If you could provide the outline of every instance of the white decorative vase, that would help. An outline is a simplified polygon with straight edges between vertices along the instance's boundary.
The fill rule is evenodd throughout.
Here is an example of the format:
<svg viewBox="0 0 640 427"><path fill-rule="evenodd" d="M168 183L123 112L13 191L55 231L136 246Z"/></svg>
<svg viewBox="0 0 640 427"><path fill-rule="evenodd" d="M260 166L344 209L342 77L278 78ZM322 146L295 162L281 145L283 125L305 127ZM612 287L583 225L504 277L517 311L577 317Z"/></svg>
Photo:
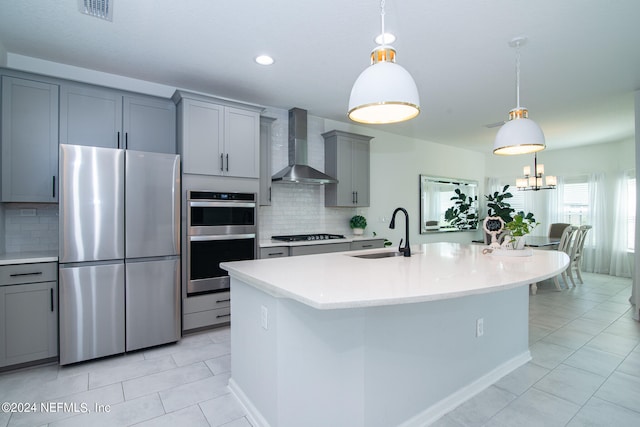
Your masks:
<svg viewBox="0 0 640 427"><path fill-rule="evenodd" d="M353 234L356 235L363 235L364 231L364 229L362 228L353 228Z"/></svg>

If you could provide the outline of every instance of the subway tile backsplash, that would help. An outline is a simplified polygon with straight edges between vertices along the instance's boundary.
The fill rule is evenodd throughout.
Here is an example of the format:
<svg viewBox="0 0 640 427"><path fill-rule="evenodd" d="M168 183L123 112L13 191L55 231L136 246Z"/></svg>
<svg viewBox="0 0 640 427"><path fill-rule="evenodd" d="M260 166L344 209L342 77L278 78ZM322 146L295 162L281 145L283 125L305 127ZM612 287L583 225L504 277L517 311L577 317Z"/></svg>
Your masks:
<svg viewBox="0 0 640 427"><path fill-rule="evenodd" d="M58 204L9 203L1 204L3 221L4 231L4 243L3 248L5 253L31 251L58 250Z"/></svg>
<svg viewBox="0 0 640 427"><path fill-rule="evenodd" d="M352 234L349 224L349 219L357 213L366 214L367 209L343 208L328 208L324 206L324 185L277 183L272 185L272 206L261 206L259 212L259 239L268 240L274 235L304 234L315 233L331 233L348 235ZM272 126L272 175L288 165L288 110L269 108L262 114L276 119ZM321 134L325 132L324 119L308 115L308 164L317 169L324 171L324 139Z"/></svg>

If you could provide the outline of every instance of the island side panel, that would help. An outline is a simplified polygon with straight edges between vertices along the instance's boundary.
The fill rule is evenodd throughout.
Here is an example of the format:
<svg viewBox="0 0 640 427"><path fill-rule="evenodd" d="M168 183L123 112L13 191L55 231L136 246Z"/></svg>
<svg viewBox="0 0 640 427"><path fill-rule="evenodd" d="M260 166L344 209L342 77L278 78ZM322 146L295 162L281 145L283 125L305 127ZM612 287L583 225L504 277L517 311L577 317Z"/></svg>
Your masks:
<svg viewBox="0 0 640 427"><path fill-rule="evenodd" d="M504 375L517 366L508 363L515 359L519 365L530 359L528 348L528 305L529 297L526 285L514 289L430 302L368 308L366 313L365 342L365 427L379 427L402 424L423 425L423 421L434 421L431 417L438 417L448 398L502 365L509 364L499 375ZM476 321L481 318L484 324L484 334L476 338ZM416 422L407 422L414 417Z"/></svg>
<svg viewBox="0 0 640 427"><path fill-rule="evenodd" d="M260 426L297 427L324 427L330 425L364 426L364 380L363 343L364 315L362 309L328 310L318 310L287 298L276 298L232 276L231 281L231 364L232 376L229 386L246 408L253 425ZM267 329L263 328L262 307L267 309Z"/></svg>
<svg viewBox="0 0 640 427"><path fill-rule="evenodd" d="M277 303L276 299L231 276L231 312L232 316L231 331L231 367L232 377L229 385L244 405L253 421L253 425L277 425L278 394L276 393L278 380L277 341L278 328ZM267 329L262 328L262 306L268 310Z"/></svg>

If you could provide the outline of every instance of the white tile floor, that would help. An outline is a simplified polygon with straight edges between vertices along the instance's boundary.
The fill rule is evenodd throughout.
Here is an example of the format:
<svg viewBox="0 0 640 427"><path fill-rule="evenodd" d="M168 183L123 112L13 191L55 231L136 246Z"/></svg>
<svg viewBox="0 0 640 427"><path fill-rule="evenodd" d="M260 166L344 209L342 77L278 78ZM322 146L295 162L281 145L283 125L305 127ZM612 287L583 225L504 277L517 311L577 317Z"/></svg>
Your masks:
<svg viewBox="0 0 640 427"><path fill-rule="evenodd" d="M480 426L640 426L640 324L631 319L629 310L630 280L585 273L585 284L558 293L551 281L540 283L537 295L530 297L530 347L533 360L452 411L434 424L439 427ZM81 412L85 404L92 412L84 414L61 409L57 412L8 414L0 411L0 426L206 426L251 427L243 411L226 386L230 373L230 340L228 327L183 338L179 343L120 356L63 367L49 365L0 375L0 402L58 402L75 406ZM110 407L110 412L94 413L95 404Z"/></svg>
<svg viewBox="0 0 640 427"><path fill-rule="evenodd" d="M559 293L550 280L539 284L538 294L530 297L530 349L533 360L510 374L434 423L436 427L482 426L574 426L640 426L640 323L632 320L629 302L631 280L602 275L583 274L585 283Z"/></svg>

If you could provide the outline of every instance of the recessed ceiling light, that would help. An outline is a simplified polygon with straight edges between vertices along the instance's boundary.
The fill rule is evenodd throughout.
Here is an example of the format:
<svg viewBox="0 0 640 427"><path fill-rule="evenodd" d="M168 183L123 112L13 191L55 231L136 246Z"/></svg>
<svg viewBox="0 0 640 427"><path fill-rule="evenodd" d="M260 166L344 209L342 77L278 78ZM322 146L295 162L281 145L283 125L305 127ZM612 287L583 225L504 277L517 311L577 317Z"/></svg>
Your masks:
<svg viewBox="0 0 640 427"><path fill-rule="evenodd" d="M385 44L391 44L396 40L396 36L395 35L391 33L385 32L384 35L384 40ZM380 34L374 39L377 44L382 45L383 43L383 34Z"/></svg>
<svg viewBox="0 0 640 427"><path fill-rule="evenodd" d="M261 65L271 65L274 63L274 59L271 57L267 55L260 55L255 58L255 60L256 62Z"/></svg>

